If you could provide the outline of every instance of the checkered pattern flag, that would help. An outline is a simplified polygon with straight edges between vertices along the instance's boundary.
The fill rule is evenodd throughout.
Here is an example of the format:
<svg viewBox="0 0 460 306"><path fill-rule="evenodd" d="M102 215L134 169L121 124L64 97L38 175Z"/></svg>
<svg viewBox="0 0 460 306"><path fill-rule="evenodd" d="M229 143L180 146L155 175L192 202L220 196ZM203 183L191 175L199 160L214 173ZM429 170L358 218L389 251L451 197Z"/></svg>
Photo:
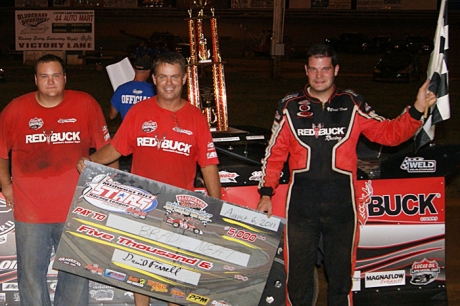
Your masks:
<svg viewBox="0 0 460 306"><path fill-rule="evenodd" d="M435 124L450 118L450 112L448 88L448 80L447 55L449 47L448 42L447 6L447 0L442 0L441 3L436 32L434 39L434 49L431 54L426 76L431 80L429 86L429 90L435 93L437 97L437 102L430 109L430 111L421 128L416 134L415 139L415 148L416 152L420 148L434 139Z"/></svg>

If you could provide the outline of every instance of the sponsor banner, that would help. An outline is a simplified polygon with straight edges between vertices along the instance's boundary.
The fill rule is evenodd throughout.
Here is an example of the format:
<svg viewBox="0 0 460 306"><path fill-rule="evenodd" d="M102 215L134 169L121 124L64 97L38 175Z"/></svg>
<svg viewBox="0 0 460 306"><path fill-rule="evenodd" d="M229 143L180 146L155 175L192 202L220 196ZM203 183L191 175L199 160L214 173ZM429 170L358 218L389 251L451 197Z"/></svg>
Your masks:
<svg viewBox="0 0 460 306"><path fill-rule="evenodd" d="M94 50L95 37L94 33L95 15L93 10L82 10L72 11L61 10L55 11L51 10L29 11L24 11L20 10L15 12L15 50L46 50L50 51L57 50L74 50L78 51L85 50Z"/></svg>
<svg viewBox="0 0 460 306"><path fill-rule="evenodd" d="M400 179L362 180L357 182L358 218L360 225L365 225L371 223L423 224L439 223L443 224L445 221L445 203L444 190L445 186L443 177L435 178Z"/></svg>
<svg viewBox="0 0 460 306"><path fill-rule="evenodd" d="M403 298L407 295L416 295L428 299L439 294L445 294L446 273L445 252L445 207L444 178L429 178L361 181L357 182L362 193L357 195L361 200L358 206L359 216L360 238L357 254L355 276L359 274L360 280L354 280L355 302L360 305L368 303L379 292L386 298ZM379 305L386 305L387 301L385 298Z"/></svg>
<svg viewBox="0 0 460 306"><path fill-rule="evenodd" d="M397 271L374 272L370 272L365 274L365 288L385 287L392 286L405 285L405 270L395 270Z"/></svg>
<svg viewBox="0 0 460 306"><path fill-rule="evenodd" d="M192 192L100 165L89 162L79 180L53 267L83 276L98 282L184 305L226 305L258 305L284 229L285 220L278 217L267 218L265 214L246 208L208 197L202 193Z"/></svg>

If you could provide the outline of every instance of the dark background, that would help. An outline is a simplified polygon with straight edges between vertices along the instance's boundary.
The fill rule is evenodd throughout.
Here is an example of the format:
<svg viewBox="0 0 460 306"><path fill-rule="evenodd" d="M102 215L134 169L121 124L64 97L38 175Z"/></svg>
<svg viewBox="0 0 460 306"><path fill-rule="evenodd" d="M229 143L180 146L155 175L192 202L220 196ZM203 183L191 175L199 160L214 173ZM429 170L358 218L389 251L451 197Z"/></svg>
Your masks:
<svg viewBox="0 0 460 306"><path fill-rule="evenodd" d="M279 77L273 78L273 60L268 56L258 56L246 51L259 43L265 31L271 31L273 19L271 10L217 10L221 54L224 61L230 125L249 125L270 128L277 101L288 92L302 88L306 82L303 57L282 59ZM362 32L369 36L388 35L395 40L401 40L410 34L419 34L433 37L436 28L437 12L383 12L286 11L285 34L302 51L312 44L338 35L343 32ZM136 9L122 10L96 10L95 33L97 50L112 58L101 62L102 67L126 57L128 46L141 42L139 38L120 34L122 30L145 38L154 32L169 32L179 35L184 41L188 41L187 20L188 13L184 10L162 8L155 10ZM397 116L405 106L413 103L418 88L422 81L410 83L377 83L371 81L372 70L382 54L340 54L341 66L337 83L340 87L349 88L363 95L379 114L389 117ZM35 89L32 66L23 64L23 57L8 50L14 50L14 9L0 9L0 48L4 51L0 57L0 67L5 70L5 82L0 84L0 110L13 98ZM458 241L460 205L460 178L456 173L448 178L447 193L446 221L447 287L450 305L460 305L460 263L458 256L460 249ZM450 36L450 49L448 62L450 78L451 119L437 125L435 142L441 144L460 143L459 96L460 92L459 69L460 50L459 27L460 18L456 11L449 14ZM109 107L109 101L113 91L105 69L97 69L96 62L88 61L86 65L67 67L67 88L87 91L97 99L107 115ZM425 70L428 63L428 54L421 54L420 59ZM325 286L321 286L320 305L324 305ZM119 121L109 122L110 131L115 131Z"/></svg>

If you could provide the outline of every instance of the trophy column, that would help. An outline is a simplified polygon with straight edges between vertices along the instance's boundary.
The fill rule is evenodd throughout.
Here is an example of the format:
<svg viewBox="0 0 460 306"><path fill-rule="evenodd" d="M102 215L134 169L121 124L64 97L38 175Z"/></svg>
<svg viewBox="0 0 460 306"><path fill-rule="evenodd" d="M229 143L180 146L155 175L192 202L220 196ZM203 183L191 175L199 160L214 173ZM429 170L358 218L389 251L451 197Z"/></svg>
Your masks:
<svg viewBox="0 0 460 306"><path fill-rule="evenodd" d="M217 25L217 20L214 15L214 9L211 9L212 17L204 16L203 8L201 8L196 17L193 17L193 13L191 9L189 10L188 29L190 45L190 58L187 59L188 63L187 69L188 87L188 98L191 103L202 110L206 116L211 127L215 122L217 131L228 131L228 121L227 100L224 71L224 66L220 55ZM212 66L213 99L215 104L215 110L208 104L202 103L202 98L200 93L199 76L199 68L203 69L207 66ZM208 51L207 40L204 33L203 20L209 20L211 33L212 48Z"/></svg>

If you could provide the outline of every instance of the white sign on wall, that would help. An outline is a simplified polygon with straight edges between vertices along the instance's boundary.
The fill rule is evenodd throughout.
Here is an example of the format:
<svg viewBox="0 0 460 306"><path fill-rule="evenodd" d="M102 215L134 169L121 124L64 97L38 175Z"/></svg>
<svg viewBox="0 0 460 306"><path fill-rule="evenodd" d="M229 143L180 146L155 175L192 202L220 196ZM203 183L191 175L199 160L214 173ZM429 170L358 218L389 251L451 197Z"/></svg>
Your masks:
<svg viewBox="0 0 460 306"><path fill-rule="evenodd" d="M73 50L79 51L84 50L94 50L94 43L95 37L94 32L94 23L95 15L93 10L63 11L15 11L15 46L16 50Z"/></svg>

